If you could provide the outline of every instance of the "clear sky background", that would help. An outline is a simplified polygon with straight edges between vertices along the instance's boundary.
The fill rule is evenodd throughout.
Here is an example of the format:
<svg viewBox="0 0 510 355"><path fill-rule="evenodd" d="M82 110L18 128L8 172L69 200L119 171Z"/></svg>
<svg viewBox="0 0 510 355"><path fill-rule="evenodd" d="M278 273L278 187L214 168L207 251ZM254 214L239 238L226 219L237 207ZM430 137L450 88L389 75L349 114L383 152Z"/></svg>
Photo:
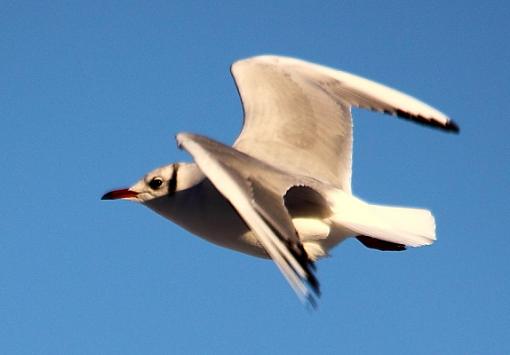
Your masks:
<svg viewBox="0 0 510 355"><path fill-rule="evenodd" d="M335 1L207 2L3 1L0 12L0 149L1 153L0 256L0 353L5 354L230 354L340 354L510 354L510 238L509 231L510 156L508 104L510 100L510 7L504 1ZM437 219L438 242L432 246L399 253L384 253L367 249L353 239L335 249L332 257L317 264L323 292L318 311L311 312L301 305L273 263L219 248L189 234L145 208L131 203L99 201L102 194L110 189L128 186L154 167L191 158L176 148L174 135L181 131L200 133L231 144L240 130L242 111L228 67L233 60L263 53L291 55L356 73L408 92L450 115L461 126L461 135L448 134L387 116L355 110L354 193L371 202L431 208Z"/></svg>

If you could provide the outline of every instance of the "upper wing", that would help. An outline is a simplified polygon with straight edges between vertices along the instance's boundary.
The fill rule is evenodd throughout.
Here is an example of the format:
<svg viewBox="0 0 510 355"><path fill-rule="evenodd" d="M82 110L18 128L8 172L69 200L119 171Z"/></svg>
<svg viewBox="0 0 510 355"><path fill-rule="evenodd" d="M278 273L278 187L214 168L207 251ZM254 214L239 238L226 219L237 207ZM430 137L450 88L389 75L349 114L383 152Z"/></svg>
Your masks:
<svg viewBox="0 0 510 355"><path fill-rule="evenodd" d="M314 298L304 283L306 280L315 294L319 295L319 284L313 273L313 263L308 257L299 239L283 202L283 195L285 191L291 184L289 178L252 158L230 147L201 136L181 132L177 137L178 144L190 153L199 167L223 196L229 201L250 228L255 234L258 240L286 278L301 300L307 300L314 306Z"/></svg>
<svg viewBox="0 0 510 355"><path fill-rule="evenodd" d="M345 191L350 192L351 186L352 135L351 106L360 107L395 115L420 123L448 131L458 132L458 126L444 114L420 101L400 92L360 77L344 72L292 58L273 56L260 56L239 61L233 64L231 68L242 101L244 112L244 125L240 135L234 144L237 149L250 155L294 173L314 177L341 187Z"/></svg>

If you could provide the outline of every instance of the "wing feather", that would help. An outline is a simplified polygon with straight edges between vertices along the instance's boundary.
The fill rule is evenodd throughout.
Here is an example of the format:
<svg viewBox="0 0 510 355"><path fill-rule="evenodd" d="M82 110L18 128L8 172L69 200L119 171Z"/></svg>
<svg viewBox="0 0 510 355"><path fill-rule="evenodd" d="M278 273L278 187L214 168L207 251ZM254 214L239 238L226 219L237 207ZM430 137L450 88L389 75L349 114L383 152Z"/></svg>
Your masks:
<svg viewBox="0 0 510 355"><path fill-rule="evenodd" d="M262 192L261 187L256 187L257 193L253 194L253 183L244 176L251 168L247 165L245 171L239 171L235 166L250 158L231 148L201 136L181 132L177 137L178 144L190 153L199 167L214 185L231 203L246 223L254 232L257 238L289 283L300 299L315 306L315 299L313 295L304 283L306 280L317 296L319 292L319 285L309 266L314 264L308 258L293 228L290 231L285 221L285 216L280 216L285 211L278 211L277 217L265 212L266 208L277 212L277 204L272 203L267 197L272 195ZM261 193L267 198L260 197ZM277 220L270 223L275 217Z"/></svg>
<svg viewBox="0 0 510 355"><path fill-rule="evenodd" d="M266 55L245 59L234 63L231 68L243 105L244 115L244 126L234 145L239 150L295 174L313 177L340 187L347 192L351 192L352 138L351 106L358 107L390 114L419 123L451 132L458 132L459 128L450 118L438 110L406 94L361 77L338 70L292 58Z"/></svg>

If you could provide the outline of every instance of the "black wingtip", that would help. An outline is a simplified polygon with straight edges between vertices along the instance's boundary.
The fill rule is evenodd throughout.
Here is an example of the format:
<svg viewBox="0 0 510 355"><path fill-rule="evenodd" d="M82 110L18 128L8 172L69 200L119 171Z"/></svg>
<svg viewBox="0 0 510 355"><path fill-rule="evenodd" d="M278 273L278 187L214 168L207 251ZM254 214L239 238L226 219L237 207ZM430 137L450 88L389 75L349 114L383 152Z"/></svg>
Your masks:
<svg viewBox="0 0 510 355"><path fill-rule="evenodd" d="M394 114L401 118L413 121L413 122L434 128L436 128L446 132L449 132L458 134L460 131L460 129L456 122L450 119L444 124L429 118L424 117L420 115L411 114L407 112L400 109L395 109ZM388 111L387 113L393 113Z"/></svg>
<svg viewBox="0 0 510 355"><path fill-rule="evenodd" d="M445 128L445 130L453 133L458 134L460 133L460 128L456 122L452 120L450 120L446 123Z"/></svg>
<svg viewBox="0 0 510 355"><path fill-rule="evenodd" d="M307 269L307 281L311 289L314 293L316 297L320 297L321 295L320 284L317 278L314 274L314 273Z"/></svg>
<svg viewBox="0 0 510 355"><path fill-rule="evenodd" d="M311 310L316 311L318 308L318 303L316 299L311 294L306 297L307 303L308 306L311 307Z"/></svg>

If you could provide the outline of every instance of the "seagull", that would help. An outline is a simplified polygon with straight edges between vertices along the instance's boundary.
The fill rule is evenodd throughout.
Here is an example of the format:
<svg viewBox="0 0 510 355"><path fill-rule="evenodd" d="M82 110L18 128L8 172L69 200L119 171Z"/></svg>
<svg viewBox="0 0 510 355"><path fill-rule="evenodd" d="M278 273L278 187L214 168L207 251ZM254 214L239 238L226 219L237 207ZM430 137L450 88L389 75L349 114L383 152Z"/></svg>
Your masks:
<svg viewBox="0 0 510 355"><path fill-rule="evenodd" d="M383 85L349 73L290 57L263 55L235 61L230 68L244 109L244 125L232 147L204 136L190 133L180 133L176 135L177 145L192 156L194 163L179 162L160 167L150 172L129 188L110 191L102 196L103 201L121 199L141 203L192 233L217 245L257 257L272 259L302 302L315 306L320 295L320 286L316 274L316 261L328 255L330 250L348 238L357 238L365 247L386 251L398 251L432 244L436 240L434 216L426 209L386 206L367 203L351 193L352 155L352 107L367 109L395 116L448 132L459 133L459 126L443 113L412 97Z"/></svg>

